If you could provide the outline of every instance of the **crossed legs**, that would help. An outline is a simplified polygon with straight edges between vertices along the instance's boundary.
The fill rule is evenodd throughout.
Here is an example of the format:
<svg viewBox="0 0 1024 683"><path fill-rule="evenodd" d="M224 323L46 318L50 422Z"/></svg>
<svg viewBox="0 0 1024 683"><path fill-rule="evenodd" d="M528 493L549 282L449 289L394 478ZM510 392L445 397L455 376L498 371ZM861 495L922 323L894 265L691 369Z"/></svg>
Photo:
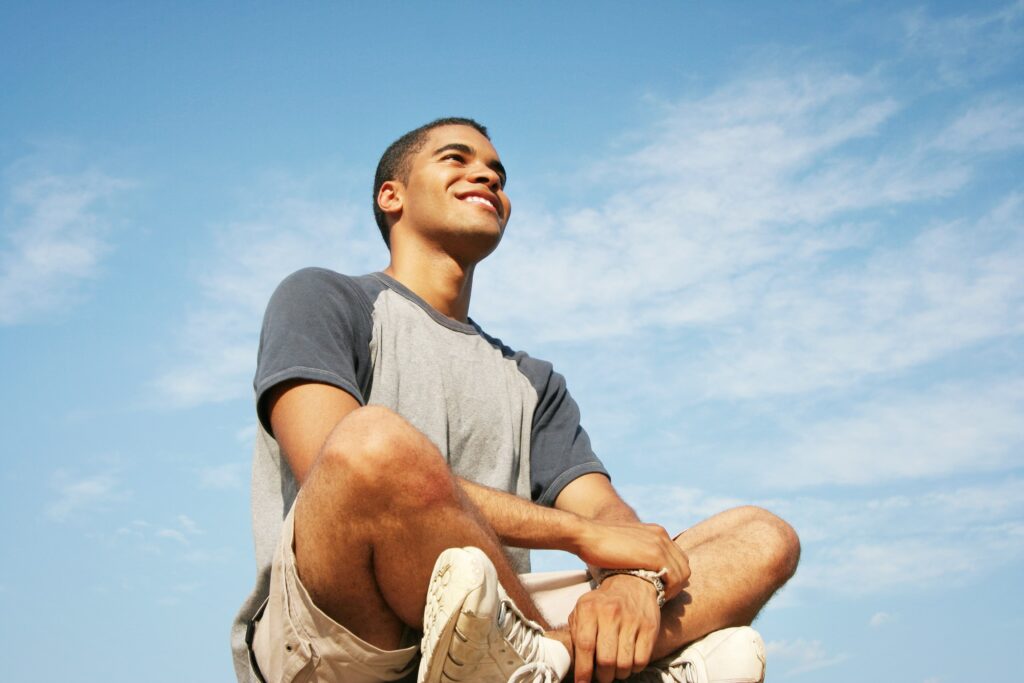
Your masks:
<svg viewBox="0 0 1024 683"><path fill-rule="evenodd" d="M493 531L464 494L434 445L403 419L385 408L367 407L352 412L336 426L314 464L295 503L295 556L300 578L317 607L365 641L385 650L398 648L406 627L420 628L430 574L437 556L448 547L479 546L495 564L501 584L529 618L544 623L505 557ZM721 513L685 531L675 540L689 557L692 573L687 590L666 606L653 655L660 658L714 630L750 622L772 594L793 574L800 550L794 531L783 521L759 508L747 507ZM565 632L551 634L565 640Z"/></svg>

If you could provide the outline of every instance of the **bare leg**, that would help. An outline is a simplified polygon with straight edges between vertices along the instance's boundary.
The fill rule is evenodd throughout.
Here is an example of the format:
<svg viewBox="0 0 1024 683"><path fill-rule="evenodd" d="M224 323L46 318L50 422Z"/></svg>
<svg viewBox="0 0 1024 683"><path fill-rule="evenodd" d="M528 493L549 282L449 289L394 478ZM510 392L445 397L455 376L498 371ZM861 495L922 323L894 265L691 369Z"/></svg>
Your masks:
<svg viewBox="0 0 1024 683"><path fill-rule="evenodd" d="M362 639L384 649L398 648L405 625L421 629L427 587L436 557L447 547L478 546L490 557L506 590L530 618L541 618L508 562L494 534L464 494L438 451L425 436L391 411L376 406L354 410L332 431L295 502L295 547L297 568L303 583L318 607Z"/></svg>
<svg viewBox="0 0 1024 683"><path fill-rule="evenodd" d="M795 573L800 551L799 542L795 532L787 523L766 510L750 506L728 510L698 524L679 535L675 541L688 555L691 572L688 588L663 608L661 631L655 644L652 659L661 658L715 630L732 626L749 625L769 599Z"/></svg>

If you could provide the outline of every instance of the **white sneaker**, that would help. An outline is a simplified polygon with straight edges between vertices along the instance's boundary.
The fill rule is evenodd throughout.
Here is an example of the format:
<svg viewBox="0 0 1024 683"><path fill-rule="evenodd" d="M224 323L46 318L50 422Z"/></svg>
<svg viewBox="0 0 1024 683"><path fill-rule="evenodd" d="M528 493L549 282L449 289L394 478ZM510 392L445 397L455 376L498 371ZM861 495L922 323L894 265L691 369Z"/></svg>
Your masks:
<svg viewBox="0 0 1024 683"><path fill-rule="evenodd" d="M499 608L491 635L489 656L481 662L478 672L485 675L479 681L491 680L510 683L558 683L567 674L570 664L570 655L562 643L545 636L541 626L526 617L509 597L499 582L498 586Z"/></svg>
<svg viewBox="0 0 1024 683"><path fill-rule="evenodd" d="M761 636L752 628L746 626L723 629L713 632L676 653L651 664L648 668L628 679L629 683L763 683L766 669L765 647Z"/></svg>
<svg viewBox="0 0 1024 683"><path fill-rule="evenodd" d="M476 683L557 683L569 669L569 654L560 642L544 637L541 627L526 618L508 597L498 581L495 569L487 556L475 547L445 549L436 562L428 589L424 620L424 635L421 646L422 656L418 673L418 683L453 683L465 681Z"/></svg>

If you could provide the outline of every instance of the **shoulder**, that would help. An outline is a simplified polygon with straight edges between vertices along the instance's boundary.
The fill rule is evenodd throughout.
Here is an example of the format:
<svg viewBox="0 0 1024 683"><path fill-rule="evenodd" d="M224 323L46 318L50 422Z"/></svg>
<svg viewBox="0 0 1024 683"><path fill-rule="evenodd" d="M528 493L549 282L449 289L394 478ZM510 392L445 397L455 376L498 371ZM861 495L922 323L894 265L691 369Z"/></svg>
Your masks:
<svg viewBox="0 0 1024 683"><path fill-rule="evenodd" d="M291 273L280 282L271 297L268 311L283 309L302 309L313 307L323 310L326 305L333 309L355 309L368 314L372 306L372 300L383 286L370 275L351 276L321 267L307 267Z"/></svg>

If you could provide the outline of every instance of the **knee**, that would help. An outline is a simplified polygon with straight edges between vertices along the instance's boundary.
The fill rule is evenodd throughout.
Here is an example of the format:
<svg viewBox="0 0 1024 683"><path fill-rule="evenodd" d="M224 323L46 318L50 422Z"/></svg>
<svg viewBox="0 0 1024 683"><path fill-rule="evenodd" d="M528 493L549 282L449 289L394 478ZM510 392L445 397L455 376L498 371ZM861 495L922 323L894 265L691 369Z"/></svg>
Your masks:
<svg viewBox="0 0 1024 683"><path fill-rule="evenodd" d="M773 513L757 506L745 506L735 511L744 517L744 523L752 533L754 541L764 555L768 571L776 577L780 586L791 578L795 572L799 561L801 549L798 535L791 525Z"/></svg>
<svg viewBox="0 0 1024 683"><path fill-rule="evenodd" d="M454 498L456 484L442 455L430 440L404 419L389 409L377 406L368 406L352 411L335 429L325 443L317 461L317 467L323 476L334 478L348 490L358 492L361 499L373 499L392 507L411 504L420 506Z"/></svg>

